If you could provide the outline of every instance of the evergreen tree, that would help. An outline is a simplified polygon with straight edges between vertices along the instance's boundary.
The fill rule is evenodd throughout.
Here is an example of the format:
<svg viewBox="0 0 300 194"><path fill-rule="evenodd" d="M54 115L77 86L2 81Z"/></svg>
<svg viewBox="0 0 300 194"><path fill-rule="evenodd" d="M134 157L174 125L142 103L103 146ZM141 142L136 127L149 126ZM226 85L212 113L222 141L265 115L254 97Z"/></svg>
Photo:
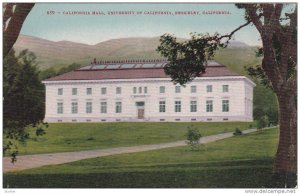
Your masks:
<svg viewBox="0 0 300 194"><path fill-rule="evenodd" d="M29 137L29 136L25 129L28 125L36 126L41 123L44 116L44 87L39 79L39 73L36 66L36 59L35 55L27 50L21 51L17 58L13 49L4 60L3 69L3 118L4 137L9 141L4 141L4 153L12 147L12 143L11 139L14 139L23 141ZM11 155L15 158L17 152L15 150ZM40 127L38 127L40 132L38 135L44 133L44 131L40 131Z"/></svg>

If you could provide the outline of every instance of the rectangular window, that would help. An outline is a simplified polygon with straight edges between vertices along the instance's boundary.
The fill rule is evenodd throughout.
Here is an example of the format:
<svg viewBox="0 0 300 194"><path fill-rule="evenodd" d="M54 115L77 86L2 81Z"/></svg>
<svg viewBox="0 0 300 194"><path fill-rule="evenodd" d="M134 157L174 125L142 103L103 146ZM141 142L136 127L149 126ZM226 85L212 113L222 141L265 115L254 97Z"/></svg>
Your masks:
<svg viewBox="0 0 300 194"><path fill-rule="evenodd" d="M86 113L89 113L87 114L92 113L92 102L86 102Z"/></svg>
<svg viewBox="0 0 300 194"><path fill-rule="evenodd" d="M142 91L142 87L139 87L139 92L141 95Z"/></svg>
<svg viewBox="0 0 300 194"><path fill-rule="evenodd" d="M212 91L212 85L207 85L206 90L207 88L207 93L213 92Z"/></svg>
<svg viewBox="0 0 300 194"><path fill-rule="evenodd" d="M161 94L162 93L165 93L165 86L160 86L159 90Z"/></svg>
<svg viewBox="0 0 300 194"><path fill-rule="evenodd" d="M190 112L197 112L197 101L190 101Z"/></svg>
<svg viewBox="0 0 300 194"><path fill-rule="evenodd" d="M206 112L213 112L213 101L211 100L207 100L206 103Z"/></svg>
<svg viewBox="0 0 300 194"><path fill-rule="evenodd" d="M63 95L63 88L59 88L58 91L58 95Z"/></svg>
<svg viewBox="0 0 300 194"><path fill-rule="evenodd" d="M133 87L133 93L136 94L137 92L137 87Z"/></svg>
<svg viewBox="0 0 300 194"><path fill-rule="evenodd" d="M58 102L57 105L57 114L63 114L63 103L62 102Z"/></svg>
<svg viewBox="0 0 300 194"><path fill-rule="evenodd" d="M88 95L92 95L92 88L86 88L86 94Z"/></svg>
<svg viewBox="0 0 300 194"><path fill-rule="evenodd" d="M72 110L72 114L74 114L78 113L78 103L76 102L72 102L71 106Z"/></svg>
<svg viewBox="0 0 300 194"><path fill-rule="evenodd" d="M164 101L159 101L159 112L165 112L166 110L166 102Z"/></svg>
<svg viewBox="0 0 300 194"><path fill-rule="evenodd" d="M101 93L102 95L106 95L107 93L107 88L105 87L103 88L101 88Z"/></svg>
<svg viewBox="0 0 300 194"><path fill-rule="evenodd" d="M230 86L226 85L221 86L223 87L223 92L228 92L229 91L229 87Z"/></svg>
<svg viewBox="0 0 300 194"><path fill-rule="evenodd" d="M144 93L147 94L147 87L144 87Z"/></svg>
<svg viewBox="0 0 300 194"><path fill-rule="evenodd" d="M72 95L77 95L77 88L72 88Z"/></svg>
<svg viewBox="0 0 300 194"><path fill-rule="evenodd" d="M122 102L116 102L116 111L115 109L116 113L121 113L122 111Z"/></svg>
<svg viewBox="0 0 300 194"><path fill-rule="evenodd" d="M229 112L229 100L222 100L222 111L225 112Z"/></svg>
<svg viewBox="0 0 300 194"><path fill-rule="evenodd" d="M191 86L191 93L196 93L197 91L197 87L195 86Z"/></svg>
<svg viewBox="0 0 300 194"><path fill-rule="evenodd" d="M180 93L181 91L181 87L179 86L175 86L175 93Z"/></svg>
<svg viewBox="0 0 300 194"><path fill-rule="evenodd" d="M181 101L175 101L175 112L181 112Z"/></svg>
<svg viewBox="0 0 300 194"><path fill-rule="evenodd" d="M116 94L121 94L121 87L117 87L116 90Z"/></svg>
<svg viewBox="0 0 300 194"><path fill-rule="evenodd" d="M100 109L101 113L107 113L107 102L101 102L101 111Z"/></svg>

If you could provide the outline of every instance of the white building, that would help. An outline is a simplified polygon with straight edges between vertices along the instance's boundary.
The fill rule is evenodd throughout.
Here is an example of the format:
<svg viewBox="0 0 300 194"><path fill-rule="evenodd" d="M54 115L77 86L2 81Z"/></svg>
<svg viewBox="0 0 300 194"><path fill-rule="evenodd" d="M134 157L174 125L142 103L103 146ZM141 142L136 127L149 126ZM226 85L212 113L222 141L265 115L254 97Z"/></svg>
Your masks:
<svg viewBox="0 0 300 194"><path fill-rule="evenodd" d="M45 122L105 122L128 121L226 121L252 121L253 88L255 84L245 76L241 76L229 70L224 66L210 60L205 72L202 76L197 78L192 82L183 87L172 83L170 78L164 72L163 67L167 62L152 61L142 62L132 61L108 63L93 62L92 64L76 70L43 81L46 87L46 109Z"/></svg>

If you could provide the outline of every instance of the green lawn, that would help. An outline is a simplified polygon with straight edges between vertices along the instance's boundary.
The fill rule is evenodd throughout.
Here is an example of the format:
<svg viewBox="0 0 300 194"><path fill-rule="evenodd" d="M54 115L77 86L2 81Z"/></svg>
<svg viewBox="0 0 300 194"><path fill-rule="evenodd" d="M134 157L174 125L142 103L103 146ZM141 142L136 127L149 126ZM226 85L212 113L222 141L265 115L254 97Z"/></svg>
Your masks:
<svg viewBox="0 0 300 194"><path fill-rule="evenodd" d="M46 134L40 137L36 137L34 129L29 129L30 135L30 139L24 144L19 143L18 147L20 155L45 153L71 151L87 150L101 148L106 148L126 146L132 146L146 144L153 144L165 142L170 142L180 140L184 140L187 132L187 127L193 125L197 127L203 136L225 132L234 131L237 127L241 129L247 129L250 125L254 126L254 123L250 122L233 122L215 123L211 122L177 123L173 122L167 123L125 123L60 123L50 124L46 130Z"/></svg>
<svg viewBox="0 0 300 194"><path fill-rule="evenodd" d="M49 166L12 173L8 173L4 174L4 187L21 188L81 188L96 188L100 187L107 188L114 188L118 187L127 188L151 188L155 187L174 188L182 187L187 188L254 188L267 187L271 185L272 165L272 161L276 151L278 139L278 129L274 128L259 132L235 137L207 144L202 146L199 151L191 151L188 146L178 147L138 153L126 154L83 160L71 163L61 165Z"/></svg>

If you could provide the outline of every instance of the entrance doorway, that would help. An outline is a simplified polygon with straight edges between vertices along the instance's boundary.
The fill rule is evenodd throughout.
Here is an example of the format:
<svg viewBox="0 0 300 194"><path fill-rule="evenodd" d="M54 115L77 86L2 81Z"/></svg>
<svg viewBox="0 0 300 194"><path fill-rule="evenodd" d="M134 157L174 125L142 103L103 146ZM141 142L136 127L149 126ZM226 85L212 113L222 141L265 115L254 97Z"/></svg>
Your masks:
<svg viewBox="0 0 300 194"><path fill-rule="evenodd" d="M138 109L138 119L144 119L144 109Z"/></svg>
<svg viewBox="0 0 300 194"><path fill-rule="evenodd" d="M144 119L145 108L144 104L145 105L144 101L140 101L135 103L137 108L137 118L140 119Z"/></svg>

